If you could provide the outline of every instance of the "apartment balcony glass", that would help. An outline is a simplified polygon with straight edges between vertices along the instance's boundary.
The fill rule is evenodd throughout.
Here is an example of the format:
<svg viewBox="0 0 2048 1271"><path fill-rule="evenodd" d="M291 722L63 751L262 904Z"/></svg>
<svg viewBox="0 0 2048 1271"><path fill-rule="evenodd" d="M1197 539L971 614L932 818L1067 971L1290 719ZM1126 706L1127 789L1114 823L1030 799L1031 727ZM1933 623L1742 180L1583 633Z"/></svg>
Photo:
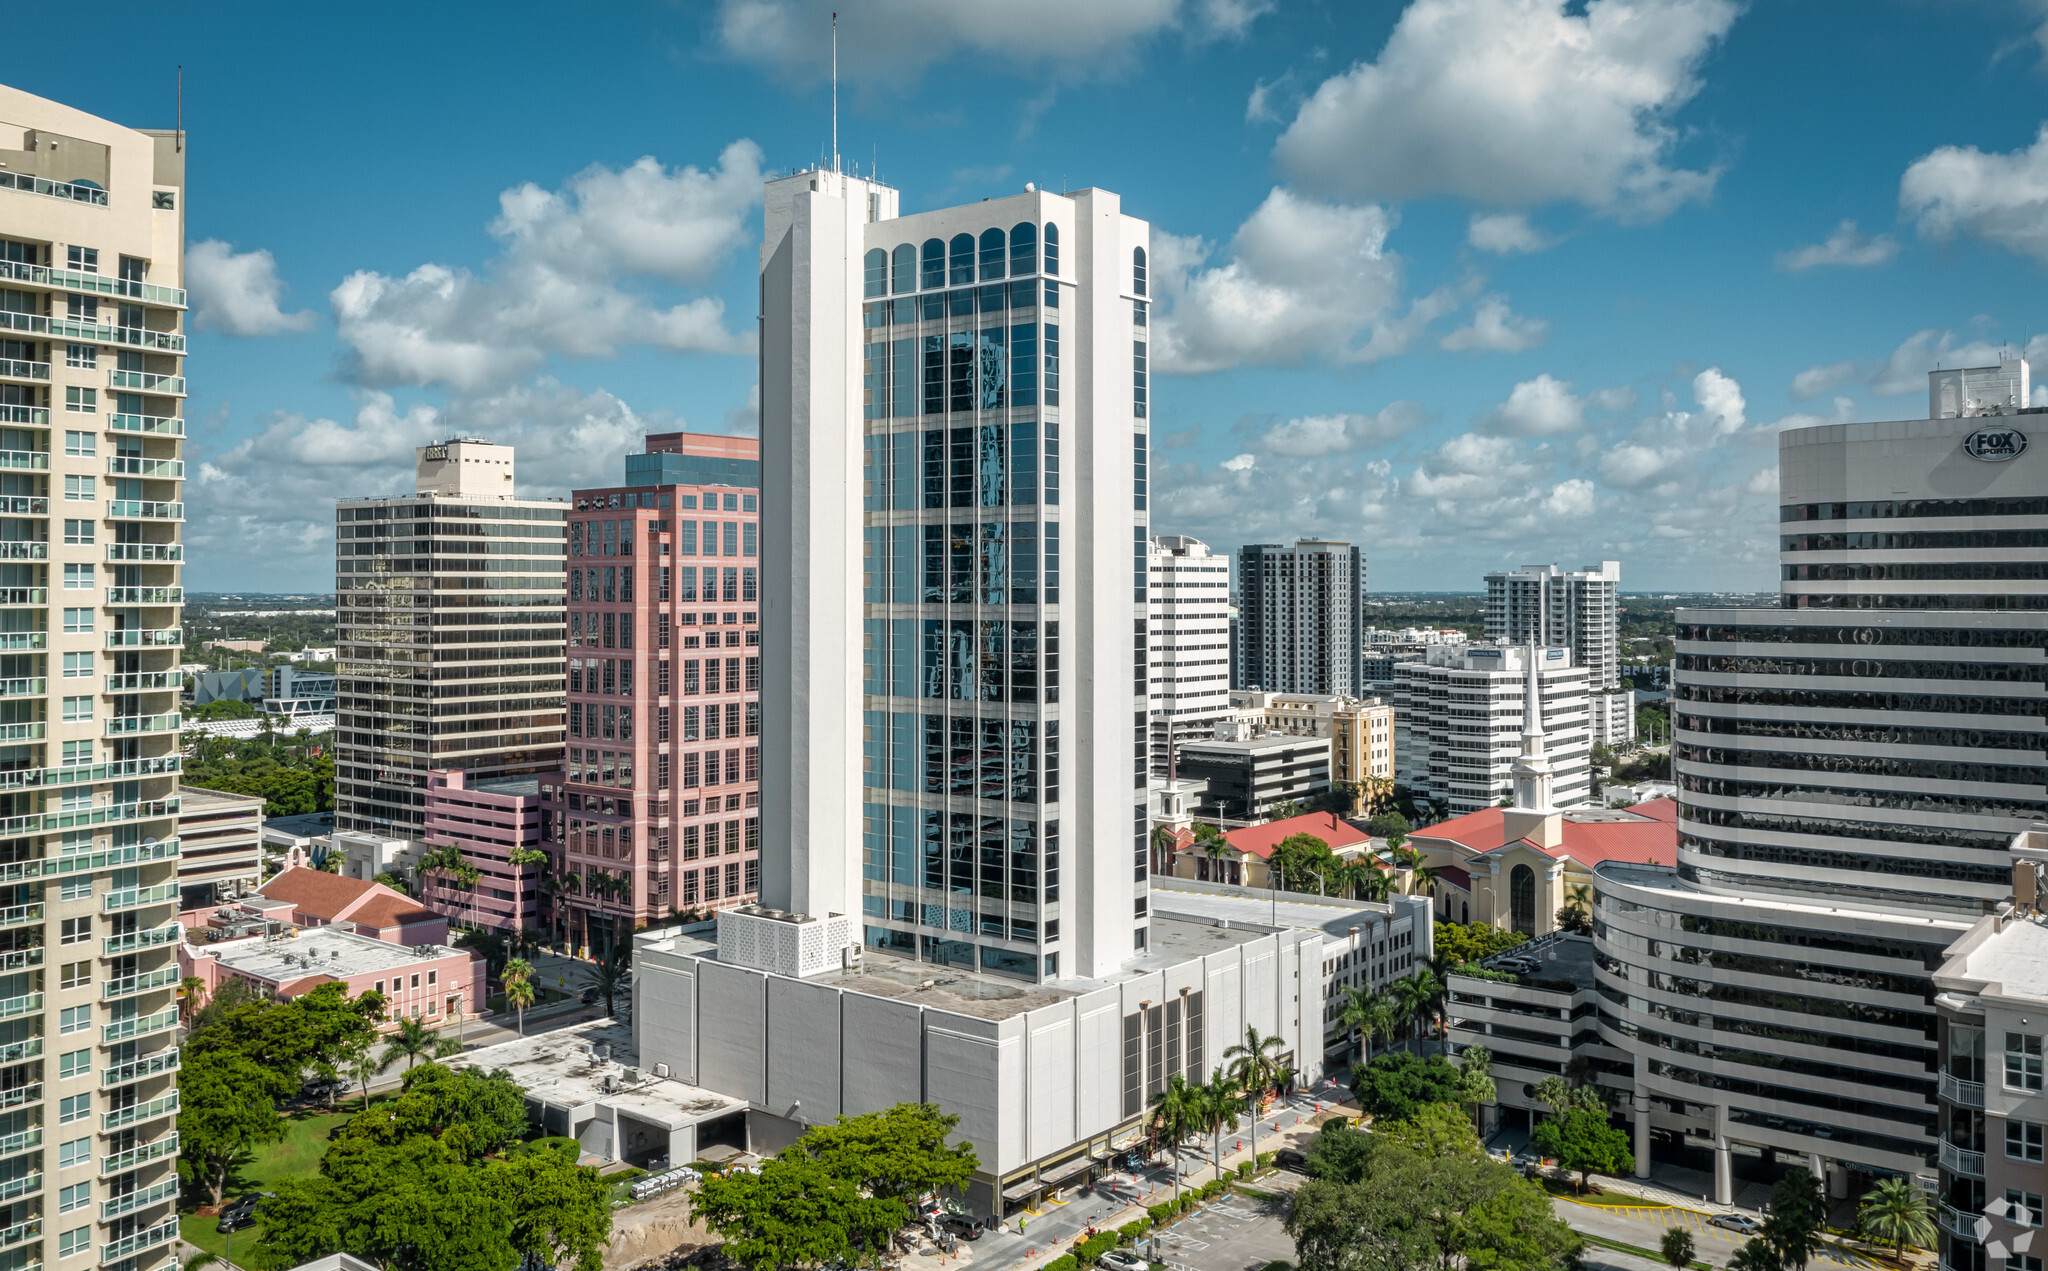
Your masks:
<svg viewBox="0 0 2048 1271"><path fill-rule="evenodd" d="M117 295L167 307L183 308L187 306L187 296L183 289L152 284L95 273L87 273L19 263L0 261L0 278L60 289L106 295ZM106 205L105 192L96 186L46 182L20 174L12 174L18 190L24 188L29 181L97 194L89 200L80 195L81 200Z"/></svg>
<svg viewBox="0 0 2048 1271"><path fill-rule="evenodd" d="M130 1257L139 1252L165 1244L176 1239L179 1233L179 1223L175 1216L158 1226L141 1231L120 1240L100 1245L100 1261L102 1265Z"/></svg>
<svg viewBox="0 0 2048 1271"><path fill-rule="evenodd" d="M0 496L0 514L44 516L48 514L48 498L40 496Z"/></svg>
<svg viewBox="0 0 2048 1271"><path fill-rule="evenodd" d="M102 1089L124 1085L153 1076L174 1072L179 1069L181 1053L178 1048L171 1048L130 1062L102 1069Z"/></svg>
<svg viewBox="0 0 2048 1271"><path fill-rule="evenodd" d="M0 972L14 972L41 966L44 962L45 949L39 946L34 948L13 950L0 955ZM5 1054L0 1054L0 1062L6 1062Z"/></svg>
<svg viewBox="0 0 2048 1271"><path fill-rule="evenodd" d="M0 697L41 696L46 692L46 679L38 677L25 678L0 679Z"/></svg>
<svg viewBox="0 0 2048 1271"><path fill-rule="evenodd" d="M0 1229L0 1247L9 1247L40 1236L41 1232L41 1220L37 1219Z"/></svg>
<svg viewBox="0 0 2048 1271"><path fill-rule="evenodd" d="M59 856L47 872L62 875L99 871L129 865L152 863L177 859L180 854L180 840L174 837L155 842L118 847L90 853L82 852Z"/></svg>
<svg viewBox="0 0 2048 1271"><path fill-rule="evenodd" d="M41 1038L28 1038L18 1042L0 1046L0 1062L12 1063L39 1056L43 1053L43 1043ZM0 1144L0 1155L6 1155L4 1144Z"/></svg>
<svg viewBox="0 0 2048 1271"><path fill-rule="evenodd" d="M143 1122L173 1115L177 1112L179 1105L177 1092L174 1090L155 1099L129 1107L105 1113L101 1116L102 1132L107 1132Z"/></svg>
<svg viewBox="0 0 2048 1271"><path fill-rule="evenodd" d="M14 1018L23 1015L38 1012L42 1009L44 995L40 993L31 993L0 1000L0 1019Z"/></svg>
<svg viewBox="0 0 2048 1271"><path fill-rule="evenodd" d="M1985 1092L1983 1083L1963 1080L1943 1071L1940 1077L1940 1098L1961 1107L1979 1109L1985 1107Z"/></svg>
<svg viewBox="0 0 2048 1271"><path fill-rule="evenodd" d="M51 376L51 363L19 359L0 358L0 378L23 379L48 382Z"/></svg>
<svg viewBox="0 0 2048 1271"><path fill-rule="evenodd" d="M46 452L34 451L0 450L0 469L27 470L47 470L50 465L50 455Z"/></svg>
<svg viewBox="0 0 2048 1271"><path fill-rule="evenodd" d="M175 986L179 980L179 968L174 964L156 970L103 981L102 1000L114 1000Z"/></svg>
<svg viewBox="0 0 2048 1271"><path fill-rule="evenodd" d="M119 413L109 416L109 425L110 430L162 435L185 436L185 423L181 417L165 417L136 414Z"/></svg>
<svg viewBox="0 0 2048 1271"><path fill-rule="evenodd" d="M180 808L176 797L167 799L144 801L6 818L0 818L0 835L41 832L99 824L110 824L174 816Z"/></svg>
<svg viewBox="0 0 2048 1271"><path fill-rule="evenodd" d="M179 1151L179 1137L175 1131L160 1139L124 1152L102 1156L100 1160L100 1174L104 1176L122 1173L153 1161L175 1158Z"/></svg>
<svg viewBox="0 0 2048 1271"><path fill-rule="evenodd" d="M0 540L0 560L48 560L49 552L47 542L22 540Z"/></svg>
<svg viewBox="0 0 2048 1271"><path fill-rule="evenodd" d="M4 908L0 908L0 929L43 923L43 906L40 902Z"/></svg>
<svg viewBox="0 0 2048 1271"><path fill-rule="evenodd" d="M16 587L12 588L0 588L0 606L47 606L49 594L47 588Z"/></svg>
<svg viewBox="0 0 2048 1271"><path fill-rule="evenodd" d="M0 170L0 189L10 189L103 206L108 204L108 192L103 188L91 184L53 181L23 173L14 173Z"/></svg>
<svg viewBox="0 0 2048 1271"><path fill-rule="evenodd" d="M109 387L118 390L137 391L170 396L184 396L186 391L184 377L179 375L119 370L111 370L109 374Z"/></svg>
<svg viewBox="0 0 2048 1271"><path fill-rule="evenodd" d="M133 543L108 543L106 559L111 562L182 563L182 545L177 543L161 544Z"/></svg>
<svg viewBox="0 0 2048 1271"><path fill-rule="evenodd" d="M183 521L183 503L139 500L109 500L105 515L111 519Z"/></svg>
<svg viewBox="0 0 2048 1271"><path fill-rule="evenodd" d="M116 761L100 764L45 768L29 768L0 771L0 790L70 784L92 784L127 778L170 775L182 772L182 756L174 754L148 758Z"/></svg>
<svg viewBox="0 0 2048 1271"><path fill-rule="evenodd" d="M176 902L179 892L178 883L170 882L153 886L127 889L105 893L103 897L103 912L112 913Z"/></svg>
<svg viewBox="0 0 2048 1271"><path fill-rule="evenodd" d="M1985 1160L1983 1151L1964 1149L1944 1139L1940 1143L1939 1159L1942 1167L1952 1172L1970 1177L1981 1178L1985 1176Z"/></svg>
<svg viewBox="0 0 2048 1271"><path fill-rule="evenodd" d="M175 712L155 715L118 716L107 719L103 731L105 736L118 736L148 733L177 731L180 725L180 716Z"/></svg>
<svg viewBox="0 0 2048 1271"><path fill-rule="evenodd" d="M174 691L182 689L181 674L175 671L159 671L112 674L103 675L104 693L126 693L144 691Z"/></svg>
<svg viewBox="0 0 2048 1271"><path fill-rule="evenodd" d="M176 1198L180 1184L176 1178L170 1178L126 1195L102 1202L100 1206L101 1221L110 1221L123 1215Z"/></svg>
<svg viewBox="0 0 2048 1271"><path fill-rule="evenodd" d="M39 1082L0 1089L0 1108L10 1108L41 1101L43 1088Z"/></svg>
<svg viewBox="0 0 2048 1271"><path fill-rule="evenodd" d="M0 423L23 424L41 427L48 427L48 408L8 404L0 406Z"/></svg>
<svg viewBox="0 0 2048 1271"><path fill-rule="evenodd" d="M181 460L151 459L132 456L116 455L108 457L108 471L111 476L137 476L161 479L183 479L185 466Z"/></svg>
<svg viewBox="0 0 2048 1271"><path fill-rule="evenodd" d="M102 956L110 958L152 948L173 944L181 938L184 929L181 924L174 921L158 927L118 936L102 938Z"/></svg>
<svg viewBox="0 0 2048 1271"><path fill-rule="evenodd" d="M8 1158L26 1151L38 1149L42 1143L42 1132L40 1128L32 1128L12 1135L0 1137L0 1158Z"/></svg>
<svg viewBox="0 0 2048 1271"><path fill-rule="evenodd" d="M72 341L99 343L149 349L183 354L186 350L185 336L179 332L81 321L72 318L0 311L0 329L9 329Z"/></svg>
<svg viewBox="0 0 2048 1271"><path fill-rule="evenodd" d="M176 586L136 587L109 587L106 602L110 605L182 605L182 588Z"/></svg>
<svg viewBox="0 0 2048 1271"><path fill-rule="evenodd" d="M33 1194L41 1190L44 1176L37 1172L0 1184L0 1200L10 1200L21 1196Z"/></svg>
<svg viewBox="0 0 2048 1271"><path fill-rule="evenodd" d="M32 722L0 725L0 741L42 740L46 734L46 722ZM41 648L41 643L30 647ZM23 633L27 634L42 634L40 633Z"/></svg>
<svg viewBox="0 0 2048 1271"><path fill-rule="evenodd" d="M110 631L106 633L106 648L143 647L181 647L183 643L182 630L177 628L159 629L136 629Z"/></svg>

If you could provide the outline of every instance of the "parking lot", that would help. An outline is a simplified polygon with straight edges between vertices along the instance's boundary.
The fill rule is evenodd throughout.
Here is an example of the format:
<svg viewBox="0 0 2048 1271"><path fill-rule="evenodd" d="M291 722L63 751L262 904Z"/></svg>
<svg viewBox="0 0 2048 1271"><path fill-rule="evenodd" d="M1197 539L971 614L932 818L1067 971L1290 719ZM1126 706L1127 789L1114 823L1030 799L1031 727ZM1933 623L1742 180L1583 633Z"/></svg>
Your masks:
<svg viewBox="0 0 2048 1271"><path fill-rule="evenodd" d="M1193 1213L1144 1242L1142 1251L1166 1265L1169 1271L1256 1271L1274 1260L1292 1261L1296 1255L1293 1242L1282 1227L1288 1208L1286 1201L1262 1201L1240 1195L1229 1195Z"/></svg>

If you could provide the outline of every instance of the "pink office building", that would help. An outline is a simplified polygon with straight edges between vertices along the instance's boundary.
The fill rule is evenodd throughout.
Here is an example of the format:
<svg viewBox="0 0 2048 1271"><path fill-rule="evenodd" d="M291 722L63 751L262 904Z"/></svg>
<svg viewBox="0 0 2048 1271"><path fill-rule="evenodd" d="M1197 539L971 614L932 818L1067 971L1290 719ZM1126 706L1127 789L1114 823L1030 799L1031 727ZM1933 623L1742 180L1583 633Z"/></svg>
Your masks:
<svg viewBox="0 0 2048 1271"><path fill-rule="evenodd" d="M753 900L758 890L760 625L759 450L756 440L715 434L649 434L646 454L626 456L623 486L575 491L568 525L568 731L565 774L541 780L550 851L567 892L557 904L556 935L600 955L632 928L679 911L718 908Z"/></svg>
<svg viewBox="0 0 2048 1271"><path fill-rule="evenodd" d="M430 851L454 846L478 875L473 888L447 870L428 870L421 876L421 901L458 924L511 932L542 923L541 859L513 863L514 854L540 852L543 838L542 778L534 776L471 778L460 769L429 771L424 811L423 840Z"/></svg>

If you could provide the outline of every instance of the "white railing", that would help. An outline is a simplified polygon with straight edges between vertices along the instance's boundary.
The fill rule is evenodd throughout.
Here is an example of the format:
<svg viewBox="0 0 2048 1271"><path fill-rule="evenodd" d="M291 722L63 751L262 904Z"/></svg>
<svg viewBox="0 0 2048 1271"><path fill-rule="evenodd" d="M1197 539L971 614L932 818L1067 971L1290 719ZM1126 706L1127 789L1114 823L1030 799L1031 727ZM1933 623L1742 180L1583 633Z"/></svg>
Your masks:
<svg viewBox="0 0 2048 1271"><path fill-rule="evenodd" d="M1983 1083L1963 1080L1944 1072L1940 1076L1940 1097L1959 1106L1982 1109L1985 1105L1985 1089Z"/></svg>

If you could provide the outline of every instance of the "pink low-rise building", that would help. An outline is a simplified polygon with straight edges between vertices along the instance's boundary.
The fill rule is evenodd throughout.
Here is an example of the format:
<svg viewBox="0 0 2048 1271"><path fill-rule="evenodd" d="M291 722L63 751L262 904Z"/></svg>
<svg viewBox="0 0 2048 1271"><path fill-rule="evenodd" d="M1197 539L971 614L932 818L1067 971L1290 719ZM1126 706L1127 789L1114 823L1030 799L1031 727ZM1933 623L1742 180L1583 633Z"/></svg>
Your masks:
<svg viewBox="0 0 2048 1271"><path fill-rule="evenodd" d="M181 942L178 953L181 975L203 980L208 997L229 979L243 979L271 997L294 998L330 982L342 982L351 998L373 990L385 996L387 1031L407 1016L437 1027L477 1016L485 999L485 962L471 952L442 945L399 945L334 926L316 926L206 943Z"/></svg>
<svg viewBox="0 0 2048 1271"><path fill-rule="evenodd" d="M272 904L264 908L261 916L304 928L348 923L348 929L371 938L400 945L445 944L449 939L448 919L405 894L382 884L301 867L284 870L254 893Z"/></svg>
<svg viewBox="0 0 2048 1271"><path fill-rule="evenodd" d="M544 832L541 798L541 781L556 782L559 776L474 779L457 769L429 771L427 782L423 837L430 850L454 846L480 874L473 888L464 886L459 878L442 869L423 872L420 889L422 902L458 923L510 932L542 923L540 886L545 860L539 855ZM513 864L514 853L536 853L531 862Z"/></svg>

